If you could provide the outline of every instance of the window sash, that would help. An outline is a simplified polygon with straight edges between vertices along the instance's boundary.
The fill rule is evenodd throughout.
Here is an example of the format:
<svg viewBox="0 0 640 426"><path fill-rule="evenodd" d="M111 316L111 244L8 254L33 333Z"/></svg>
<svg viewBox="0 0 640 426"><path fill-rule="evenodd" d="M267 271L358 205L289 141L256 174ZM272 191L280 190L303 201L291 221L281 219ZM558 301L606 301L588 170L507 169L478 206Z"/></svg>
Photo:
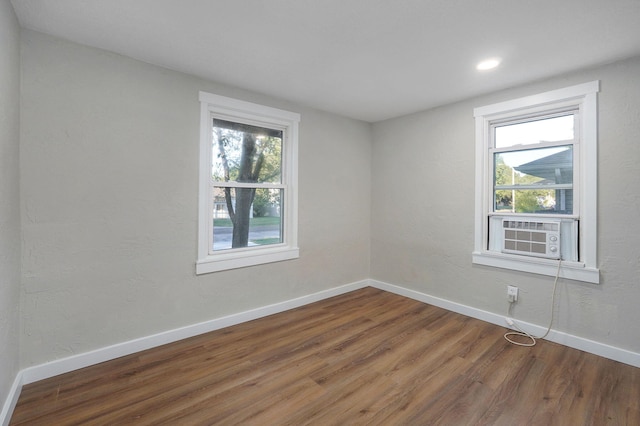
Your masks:
<svg viewBox="0 0 640 426"><path fill-rule="evenodd" d="M224 120L216 118L215 114L212 114L212 155L211 159L212 165L212 178L215 179L216 172L222 172L217 175L228 181L235 181L253 183L265 182L274 183L282 183L283 160L282 153L286 138L284 129L273 129L274 126L259 126L238 120ZM250 176L249 179L239 180L239 176L244 150L244 142L245 134L251 134L255 139L255 150L250 157L251 162L256 161L259 148L264 150L265 138L274 138L279 141L272 147L279 151L277 156L267 150L264 159L264 165L275 165L274 175L266 176L262 174L268 170L264 166L258 176ZM226 148L221 148L216 141L216 135L222 130L232 131L234 142L227 144ZM221 160L220 154L223 151L225 155L226 161ZM227 172L230 176L224 176ZM226 165L227 171L223 170Z"/></svg>
<svg viewBox="0 0 640 426"><path fill-rule="evenodd" d="M266 247L283 246L285 243L285 233L284 226L286 222L285 191L281 189L276 189L277 193L275 203L269 203L269 208L275 208L279 215L267 215L255 217L251 214L248 225L247 246L233 248L233 243L234 229L236 225L232 221L226 203L226 198L224 207L219 209L214 209L212 218L212 241L209 253L211 255L233 250L239 252L245 250L259 250ZM216 187L215 189L224 191L225 187ZM215 191L212 198L215 205L216 202ZM254 219L257 221L268 221L265 223L254 223ZM232 196L237 199L238 194L234 192ZM251 207L255 211L255 199ZM231 221L231 228L227 225ZM219 203L215 207L221 207ZM220 225L221 220L223 224Z"/></svg>

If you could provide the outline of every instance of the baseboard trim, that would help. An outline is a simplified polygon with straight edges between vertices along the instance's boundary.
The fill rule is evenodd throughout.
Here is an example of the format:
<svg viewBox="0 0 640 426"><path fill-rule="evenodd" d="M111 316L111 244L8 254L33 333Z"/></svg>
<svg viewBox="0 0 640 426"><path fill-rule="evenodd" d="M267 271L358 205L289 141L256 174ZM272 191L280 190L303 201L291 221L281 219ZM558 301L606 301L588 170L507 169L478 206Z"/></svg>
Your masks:
<svg viewBox="0 0 640 426"><path fill-rule="evenodd" d="M375 280L369 280L369 286L403 296L484 321L508 328L504 315L500 315L419 292L395 285ZM552 329L545 339L557 343L623 363L640 368L640 354L627 350ZM514 321L528 332L534 335L543 335L546 331L546 327L514 319Z"/></svg>
<svg viewBox="0 0 640 426"><path fill-rule="evenodd" d="M2 410L0 413L0 425L4 426L8 426L15 407L19 398L21 391L23 383L23 379L22 372L18 372L3 406Z"/></svg>
<svg viewBox="0 0 640 426"><path fill-rule="evenodd" d="M369 286L369 280L363 280L308 295L243 312L175 329L117 344L84 353L27 368L22 371L22 383L27 384L124 356L212 331L282 312Z"/></svg>

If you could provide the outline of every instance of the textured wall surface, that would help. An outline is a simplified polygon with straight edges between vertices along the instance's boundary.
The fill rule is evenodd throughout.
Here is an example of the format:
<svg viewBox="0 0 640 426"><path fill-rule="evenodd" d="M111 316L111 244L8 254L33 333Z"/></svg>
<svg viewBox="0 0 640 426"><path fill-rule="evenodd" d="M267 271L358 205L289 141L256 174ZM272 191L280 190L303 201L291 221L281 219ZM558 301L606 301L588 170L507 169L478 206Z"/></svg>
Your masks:
<svg viewBox="0 0 640 426"><path fill-rule="evenodd" d="M632 220L640 207L638 162L640 158L640 59L629 60L371 125L242 90L217 84L88 47L84 47L30 31L22 31L21 161L20 165L23 246L21 367L31 366L148 335L295 298L370 277L494 313L507 314L506 284L520 286L520 300L514 311L515 317L542 325L547 324L552 285L551 278L472 265L474 181L474 129L472 108L597 79L602 80L599 98L599 246L600 286L564 280L558 290L556 329L640 353L640 313L635 305L640 298L639 223ZM196 260L199 105L197 93L202 90L301 113L299 173L300 259L200 276L194 274ZM15 181L1 193L16 201ZM17 244L16 217L8 233ZM16 301L16 286L8 286L11 300ZM15 265L2 278L18 274ZM17 359L11 354L7 366Z"/></svg>
<svg viewBox="0 0 640 426"><path fill-rule="evenodd" d="M506 285L517 285L520 289L519 301L513 312L515 317L547 327L553 278L480 266L471 264L474 239L474 209L475 149L473 108L594 80L600 80L599 109L598 262L601 272L601 285L595 285L567 280L561 281L558 289L557 316L554 329L640 353L640 311L636 308L640 295L640 222L635 219L640 209L640 124L640 57L601 67L379 123L374 125L371 278L412 289L500 315L507 314Z"/></svg>
<svg viewBox="0 0 640 426"><path fill-rule="evenodd" d="M21 165L23 216L23 343L21 347L22 368L152 334L295 298L367 278L369 273L371 168L371 125L224 86L106 52L74 44L26 30L22 34L23 67ZM199 121L198 91L202 90L301 113L299 156L299 243L302 255L296 260L196 276Z"/></svg>
<svg viewBox="0 0 640 426"><path fill-rule="evenodd" d="M18 311L20 296L20 211L19 188L19 108L20 64L19 27L11 5L8 0L0 0L0 411L18 371L19 321Z"/></svg>

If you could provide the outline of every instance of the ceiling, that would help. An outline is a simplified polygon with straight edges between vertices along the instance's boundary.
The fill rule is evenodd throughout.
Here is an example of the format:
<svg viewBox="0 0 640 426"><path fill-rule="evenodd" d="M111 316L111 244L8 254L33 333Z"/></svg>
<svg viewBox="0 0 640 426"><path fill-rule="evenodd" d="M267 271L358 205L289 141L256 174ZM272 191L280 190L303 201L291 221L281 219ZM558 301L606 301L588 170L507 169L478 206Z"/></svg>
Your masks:
<svg viewBox="0 0 640 426"><path fill-rule="evenodd" d="M559 74L640 55L640 0L111 0L97 1L75 0L11 0L21 26L79 43L104 49L157 65L362 120L375 122ZM475 64L486 57L502 57L502 64L493 71L476 72Z"/></svg>

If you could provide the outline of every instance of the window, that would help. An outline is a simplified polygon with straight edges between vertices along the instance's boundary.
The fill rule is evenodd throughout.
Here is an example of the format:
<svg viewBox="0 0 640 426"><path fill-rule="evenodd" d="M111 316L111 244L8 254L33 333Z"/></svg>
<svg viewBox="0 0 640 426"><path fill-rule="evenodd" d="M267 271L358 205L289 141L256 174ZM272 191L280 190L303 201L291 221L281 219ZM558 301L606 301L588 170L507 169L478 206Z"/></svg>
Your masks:
<svg viewBox="0 0 640 426"><path fill-rule="evenodd" d="M199 220L198 259L195 272L199 274L297 258L299 254L297 243L297 141L299 114L202 92L200 96L201 108Z"/></svg>
<svg viewBox="0 0 640 426"><path fill-rule="evenodd" d="M474 263L553 276L557 269L557 258L563 261L562 277L594 283L600 282L596 259L597 123L597 95L600 83L596 81L475 109L476 129L476 182Z"/></svg>

